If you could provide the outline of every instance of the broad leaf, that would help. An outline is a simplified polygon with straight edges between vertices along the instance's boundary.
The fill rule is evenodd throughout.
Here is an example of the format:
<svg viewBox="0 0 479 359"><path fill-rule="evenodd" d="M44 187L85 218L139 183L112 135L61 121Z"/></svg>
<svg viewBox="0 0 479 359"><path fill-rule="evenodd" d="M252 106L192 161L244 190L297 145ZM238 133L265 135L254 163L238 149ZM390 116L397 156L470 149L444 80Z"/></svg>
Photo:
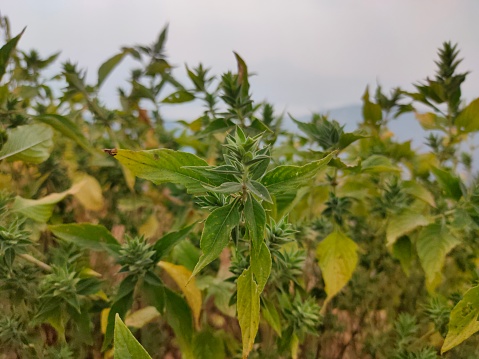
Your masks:
<svg viewBox="0 0 479 359"><path fill-rule="evenodd" d="M195 100L195 96L191 93L185 90L180 90L168 96L160 102L165 103L174 104L187 102Z"/></svg>
<svg viewBox="0 0 479 359"><path fill-rule="evenodd" d="M182 353L182 357L186 359L193 358L193 332L194 334L192 315L189 307L183 298L169 289L165 287L165 293L166 307L165 314L167 322L172 328L174 332Z"/></svg>
<svg viewBox="0 0 479 359"><path fill-rule="evenodd" d="M119 315L117 313L115 317L114 340L114 359L151 359L150 355L146 351L136 339L132 334L127 327L122 321Z"/></svg>
<svg viewBox="0 0 479 359"><path fill-rule="evenodd" d="M26 162L38 164L44 161L48 158L53 147L53 132L51 127L41 124L33 124L16 127L7 131L8 139L0 151L0 160L8 158L9 161L14 161L18 160Z"/></svg>
<svg viewBox="0 0 479 359"><path fill-rule="evenodd" d="M78 126L72 121L66 117L55 114L48 114L35 117L35 120L39 121L46 124L50 126L63 135L73 140L85 150L89 152L94 152L92 147L83 134Z"/></svg>
<svg viewBox="0 0 479 359"><path fill-rule="evenodd" d="M441 281L441 271L447 254L460 242L444 225L438 224L431 224L422 229L418 236L416 243L417 252L422 266L426 275L426 285L429 291L433 291Z"/></svg>
<svg viewBox="0 0 479 359"><path fill-rule="evenodd" d="M341 232L335 231L329 235L322 241L318 245L316 253L325 284L325 290L327 294L326 302L336 295L347 283L350 279L356 267L358 259L357 251L358 247L354 241ZM327 307L324 304L323 308Z"/></svg>
<svg viewBox="0 0 479 359"><path fill-rule="evenodd" d="M82 248L97 251L106 251L113 255L117 255L120 249L120 245L110 232L102 225L95 225L87 223L76 223L72 224L51 225L47 228L57 237L68 242L70 242Z"/></svg>
<svg viewBox="0 0 479 359"><path fill-rule="evenodd" d="M177 265L167 262L161 261L157 264L160 267L168 273L168 274L174 281L183 293L190 308L192 312L196 328L199 328L199 323L200 315L202 304L202 297L201 292L198 288L194 277L189 280L192 272L183 266L181 265Z"/></svg>
<svg viewBox="0 0 479 359"><path fill-rule="evenodd" d="M239 324L241 329L243 348L243 359L246 359L252 349L259 326L260 312L260 291L256 283L253 278L253 272L251 268L249 268L240 275L237 281L237 308Z"/></svg>
<svg viewBox="0 0 479 359"><path fill-rule="evenodd" d="M439 184L442 188L446 196L454 199L459 200L462 196L462 192L461 187L462 183L459 177L456 176L450 172L434 167L431 169Z"/></svg>
<svg viewBox="0 0 479 359"><path fill-rule="evenodd" d="M402 236L393 244L392 253L393 257L399 260L402 268L405 273L409 276L410 270L414 256L413 250L413 246L408 236Z"/></svg>
<svg viewBox="0 0 479 359"><path fill-rule="evenodd" d="M448 332L441 349L441 354L455 347L467 339L475 333L479 331L479 285L468 290L464 295L463 299L457 303L451 312Z"/></svg>
<svg viewBox="0 0 479 359"><path fill-rule="evenodd" d="M425 216L420 213L418 213L411 211L406 211L399 214L391 216L388 223L386 230L386 235L387 245L389 246L393 245L398 238L414 230L419 227L429 225L433 220Z"/></svg>
<svg viewBox="0 0 479 359"><path fill-rule="evenodd" d="M61 193L53 193L46 196L42 198L37 200L31 199L26 199L16 195L12 208L13 211L20 213L26 217L34 220L41 223L46 223L50 218L57 203L63 200L70 192L66 191Z"/></svg>
<svg viewBox="0 0 479 359"><path fill-rule="evenodd" d="M222 359L226 358L226 355L224 345L222 338L217 335L222 333L216 333L211 330L207 330L199 333L194 336L193 343L193 350L195 359Z"/></svg>
<svg viewBox="0 0 479 359"><path fill-rule="evenodd" d="M261 182L268 190L273 195L290 192L296 193L300 187L304 186L322 169L328 164L335 154L335 151L322 159L302 166L286 165L277 167L265 174Z"/></svg>
<svg viewBox="0 0 479 359"><path fill-rule="evenodd" d="M402 184L402 188L404 192L413 196L427 203L432 207L436 207L436 205L434 197L431 192L428 191L424 186L417 182L413 181L404 181Z"/></svg>
<svg viewBox="0 0 479 359"><path fill-rule="evenodd" d="M200 243L200 246L203 252L191 275L194 276L206 266L218 257L221 252L227 245L230 239L232 229L239 224L240 218L239 208L237 202L234 202L226 206L215 209L208 217L205 223Z"/></svg>
<svg viewBox="0 0 479 359"><path fill-rule="evenodd" d="M369 91L367 87L363 96L363 106L362 110L363 116L365 122L377 127L382 119L382 113L381 106L370 101Z"/></svg>
<svg viewBox="0 0 479 359"><path fill-rule="evenodd" d="M478 99L473 100L470 104L461 111L455 121L455 125L463 132L472 132L479 131L479 97Z"/></svg>
<svg viewBox="0 0 479 359"><path fill-rule="evenodd" d="M401 171L397 166L393 165L390 159L384 156L380 155L372 155L365 160L361 162L360 168L362 172L369 173L378 173L382 172Z"/></svg>
<svg viewBox="0 0 479 359"><path fill-rule="evenodd" d="M215 186L219 185L223 182L221 176L209 172L209 177L190 168L187 166L196 166L205 167L209 165L206 162L195 155L190 153L164 149L141 151L135 151L116 149L106 151L113 156L136 176L142 178L149 180L156 184L169 182L185 186L190 193L205 192L203 185ZM215 177L220 179L214 182Z"/></svg>

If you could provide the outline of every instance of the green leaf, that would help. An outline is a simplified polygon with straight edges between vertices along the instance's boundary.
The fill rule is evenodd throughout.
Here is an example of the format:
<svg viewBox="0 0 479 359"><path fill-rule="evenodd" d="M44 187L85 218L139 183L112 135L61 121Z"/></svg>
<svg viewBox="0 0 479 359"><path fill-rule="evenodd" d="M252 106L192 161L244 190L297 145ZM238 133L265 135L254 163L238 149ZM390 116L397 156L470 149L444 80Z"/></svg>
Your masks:
<svg viewBox="0 0 479 359"><path fill-rule="evenodd" d="M266 220L266 214L264 209L260 203L252 196L248 195L247 199L244 205L244 211L245 223L251 239L253 247L253 251L257 253L262 249L262 244L264 241L265 236Z"/></svg>
<svg viewBox="0 0 479 359"><path fill-rule="evenodd" d="M399 214L392 215L389 220L386 230L386 235L387 245L389 246L393 245L398 238L410 232L419 227L429 225L433 220L425 216L420 213L418 213L411 211L405 211Z"/></svg>
<svg viewBox="0 0 479 359"><path fill-rule="evenodd" d="M128 276L121 282L116 296L114 301L111 306L108 316L106 330L102 347L102 351L105 351L109 346L112 340L114 335L115 321L116 316L118 315L122 318L124 318L128 310L130 309L133 302L133 296L134 290L138 280L136 276Z"/></svg>
<svg viewBox="0 0 479 359"><path fill-rule="evenodd" d="M57 203L61 201L68 195L68 191L60 193L53 193L46 196L42 198L37 200L31 199L26 199L16 195L12 208L13 211L23 214L26 217L34 220L41 223L46 223L50 218Z"/></svg>
<svg viewBox="0 0 479 359"><path fill-rule="evenodd" d="M118 255L121 246L111 233L103 225L95 225L87 223L76 223L72 224L68 224L52 225L48 226L49 230L57 237L61 239L74 244L82 248L97 251L106 251L113 255Z"/></svg>
<svg viewBox="0 0 479 359"><path fill-rule="evenodd" d="M237 182L225 182L218 186L219 187L204 186L207 190L212 192L225 194L229 194L236 193L242 191L242 189L243 185L241 183Z"/></svg>
<svg viewBox="0 0 479 359"><path fill-rule="evenodd" d="M360 167L362 172L368 173L372 173L389 172L394 171L396 172L401 170L392 163L390 159L384 156L380 155L372 155L365 160L361 162L361 166Z"/></svg>
<svg viewBox="0 0 479 359"><path fill-rule="evenodd" d="M0 48L0 81L6 72L7 65L12 53L16 47L17 44L23 34L25 30L25 27L20 34L13 38Z"/></svg>
<svg viewBox="0 0 479 359"><path fill-rule="evenodd" d="M264 298L263 297L261 301L262 303L262 308L261 312L264 318L280 338L282 335L282 331L281 320L278 312L276 308L272 302Z"/></svg>
<svg viewBox="0 0 479 359"><path fill-rule="evenodd" d="M222 359L226 358L226 355L223 340L216 335L216 333L210 330L206 330L201 332L194 336L193 341L193 351L195 359Z"/></svg>
<svg viewBox="0 0 479 359"><path fill-rule="evenodd" d="M237 283L237 308L239 324L241 329L243 348L243 359L247 358L248 355L252 349L259 326L260 314L260 291L253 278L253 272L251 268L247 268L238 278Z"/></svg>
<svg viewBox="0 0 479 359"><path fill-rule="evenodd" d="M448 332L441 349L441 354L455 347L467 339L475 333L479 331L479 323L478 319L479 315L479 285L468 290L464 295L463 299L457 303L451 312Z"/></svg>
<svg viewBox="0 0 479 359"><path fill-rule="evenodd" d="M339 231L335 231L326 237L317 247L316 254L325 284L325 290L327 294L326 302L336 295L347 283L350 279L356 267L358 259L357 251L358 247L354 241ZM323 308L327 307L324 304Z"/></svg>
<svg viewBox="0 0 479 359"><path fill-rule="evenodd" d="M300 187L307 185L310 180L322 169L326 166L333 157L336 152L333 152L321 159L302 166L287 165L279 166L266 173L262 179L262 183L268 190L273 195L290 192L291 193L296 193Z"/></svg>
<svg viewBox="0 0 479 359"><path fill-rule="evenodd" d="M53 132L51 127L41 124L30 124L32 125L19 126L15 128L7 130L8 139L0 151L0 161L6 158L10 161L14 161L18 160L38 164L44 161L48 158L53 147Z"/></svg>
<svg viewBox="0 0 479 359"><path fill-rule="evenodd" d="M404 181L402 184L402 188L404 192L421 200L427 203L432 207L436 207L436 205L434 197L431 192L428 191L424 186L417 182L413 181Z"/></svg>
<svg viewBox="0 0 479 359"><path fill-rule="evenodd" d="M479 131L479 97L473 101L461 111L455 121L455 125L457 126L460 131L468 133L471 132Z"/></svg>
<svg viewBox="0 0 479 359"><path fill-rule="evenodd" d="M180 90L168 96L160 102L165 103L174 104L187 102L195 100L195 96L191 93L185 90Z"/></svg>
<svg viewBox="0 0 479 359"><path fill-rule="evenodd" d="M401 236L393 245L392 253L393 257L400 261L401 266L404 272L409 276L413 258L413 247L409 237L405 236Z"/></svg>
<svg viewBox="0 0 479 359"><path fill-rule="evenodd" d="M253 272L255 280L258 285L258 290L261 294L267 282L271 272L272 264L272 260L270 252L265 242L262 242L259 251L253 250L251 254L251 268Z"/></svg>
<svg viewBox="0 0 479 359"><path fill-rule="evenodd" d="M67 137L73 140L84 149L89 152L93 152L92 146L87 140L79 128L74 122L63 116L58 115L54 114L48 114L35 117L35 119L48 125Z"/></svg>
<svg viewBox="0 0 479 359"><path fill-rule="evenodd" d="M135 175L138 177L146 179L158 184L169 182L185 186L190 193L206 192L203 185L215 186L220 185L223 181L221 176L210 172L207 174L196 171L187 166L207 167L208 165L205 161L193 154L185 152L176 151L168 149L162 149L142 151L119 150L106 150Z"/></svg>
<svg viewBox="0 0 479 359"><path fill-rule="evenodd" d="M196 222L178 231L170 233L164 236L160 239L154 244L153 248L156 252L156 259L157 261L161 260L164 256L168 254L173 247L180 241L184 239L196 224Z"/></svg>
<svg viewBox="0 0 479 359"><path fill-rule="evenodd" d="M416 243L417 252L422 266L426 275L426 285L429 291L433 291L442 281L441 271L445 261L446 256L460 241L452 235L448 228L440 224L431 224L422 229L417 238Z"/></svg>
<svg viewBox="0 0 479 359"><path fill-rule="evenodd" d="M436 167L432 167L432 171L438 182L440 186L443 189L446 196L453 199L458 200L462 197L462 193L461 186L462 182L459 177L456 176L450 172L440 169Z"/></svg>
<svg viewBox="0 0 479 359"><path fill-rule="evenodd" d="M250 191L263 200L270 203L274 203L270 195L268 190L265 186L258 182L253 180L247 182L247 187Z"/></svg>
<svg viewBox="0 0 479 359"><path fill-rule="evenodd" d="M339 149L343 149L358 140L369 137L368 135L363 134L359 132L352 132L350 133L344 133L340 136L339 145Z"/></svg>
<svg viewBox="0 0 479 359"><path fill-rule="evenodd" d="M362 109L364 121L376 127L378 126L378 124L382 119L382 113L381 106L377 104L371 102L369 96L369 91L367 87L365 91L365 92L362 99L363 99L363 109Z"/></svg>
<svg viewBox="0 0 479 359"><path fill-rule="evenodd" d="M218 257L221 252L227 245L230 239L232 229L239 224L240 219L240 215L237 201L230 204L216 209L206 219L200 242L200 246L203 252L191 275L194 276L206 266Z"/></svg>
<svg viewBox="0 0 479 359"><path fill-rule="evenodd" d="M99 87L103 84L104 80L108 77L112 70L122 61L125 56L131 52L132 51L128 49L124 49L122 52L113 56L102 64L99 68L98 71L98 78L97 87Z"/></svg>
<svg viewBox="0 0 479 359"><path fill-rule="evenodd" d="M151 359L150 355L147 352L136 339L132 334L127 327L122 321L119 315L117 313L115 317L114 338L114 359Z"/></svg>
<svg viewBox="0 0 479 359"><path fill-rule="evenodd" d="M193 320L190 308L184 299L176 293L165 287L165 293L166 307L165 314L168 324L172 327L184 358L193 358L193 347L192 343L193 339Z"/></svg>

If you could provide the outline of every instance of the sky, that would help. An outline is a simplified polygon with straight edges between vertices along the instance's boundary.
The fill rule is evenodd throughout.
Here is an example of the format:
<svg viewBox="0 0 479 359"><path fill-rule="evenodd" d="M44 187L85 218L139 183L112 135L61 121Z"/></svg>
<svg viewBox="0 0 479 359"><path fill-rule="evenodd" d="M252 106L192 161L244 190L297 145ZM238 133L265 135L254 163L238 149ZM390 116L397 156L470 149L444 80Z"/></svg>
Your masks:
<svg viewBox="0 0 479 359"><path fill-rule="evenodd" d="M75 0L1 0L0 13L9 17L14 35L28 26L19 46L22 50L37 49L43 57L61 50L61 61L72 60L88 71L88 80L95 83L97 68L123 46L152 43L165 25L170 24L166 48L169 62L179 67L173 73L186 82L184 65L195 66L201 62L217 75L236 68L234 50L247 62L249 71L256 74L250 81L254 98L258 101L268 100L280 111L289 112L299 117L312 113L360 103L362 94L368 84L373 89L379 82L386 91L397 86L412 90L412 84L434 75L437 49L445 41L457 42L464 60L459 69L471 72L463 87L463 95L469 101L479 96L479 0L238 0ZM128 75L129 63L124 63L110 77L102 90L101 96L108 104L113 102L117 88ZM197 111L186 105L170 109L170 115L188 117Z"/></svg>

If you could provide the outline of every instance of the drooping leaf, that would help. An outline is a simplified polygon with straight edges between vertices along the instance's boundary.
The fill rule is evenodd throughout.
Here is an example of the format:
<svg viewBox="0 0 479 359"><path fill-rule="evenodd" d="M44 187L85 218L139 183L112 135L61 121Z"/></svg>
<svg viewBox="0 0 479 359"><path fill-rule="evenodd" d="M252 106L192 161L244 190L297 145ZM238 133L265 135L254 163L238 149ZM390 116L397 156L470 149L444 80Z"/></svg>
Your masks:
<svg viewBox="0 0 479 359"><path fill-rule="evenodd" d="M258 286L254 280L253 276L253 272L251 268L244 270L237 280L237 308L239 324L241 329L243 348L243 359L246 359L252 349L259 326L260 314L260 292Z"/></svg>
<svg viewBox="0 0 479 359"><path fill-rule="evenodd" d="M50 126L63 135L73 140L84 149L89 152L93 152L93 149L91 145L85 137L78 126L72 121L66 117L55 114L48 114L44 115L36 116L34 119Z"/></svg>
<svg viewBox="0 0 479 359"><path fill-rule="evenodd" d="M441 349L441 354L455 347L467 339L475 333L479 331L479 285L468 290L464 295L463 299L457 303L451 312L447 335Z"/></svg>
<svg viewBox="0 0 479 359"><path fill-rule="evenodd" d="M208 177L204 174L195 171L187 166L205 167L209 165L194 154L166 149L162 149L142 151L135 151L117 149L113 150L106 150L126 167L136 176L142 178L149 180L156 184L169 182L185 186L190 193L205 192L203 185L216 186L223 184L223 179L220 175L209 172Z"/></svg>
<svg viewBox="0 0 479 359"><path fill-rule="evenodd" d="M183 358L189 359L193 359L193 335L194 331L193 326L193 321L190 309L185 300L176 293L165 287L165 295L166 307L165 314L168 324L172 327L181 350Z"/></svg>
<svg viewBox="0 0 479 359"><path fill-rule="evenodd" d="M472 132L479 131L479 98L476 98L467 106L461 111L455 121L455 124L458 128L460 130L467 133Z"/></svg>
<svg viewBox="0 0 479 359"><path fill-rule="evenodd" d="M327 294L327 302L336 295L347 283L350 279L356 267L358 259L357 251L358 247L354 241L339 231L335 231L326 237L317 247L316 254L325 284L325 290Z"/></svg>
<svg viewBox="0 0 479 359"><path fill-rule="evenodd" d="M172 278L183 293L189 306L190 306L196 328L199 328L200 322L199 324L200 315L202 304L202 297L201 292L198 288L196 284L195 278L188 279L191 277L192 272L183 266L181 265L176 265L168 262L160 261L157 265L167 272L170 277Z"/></svg>
<svg viewBox="0 0 479 359"><path fill-rule="evenodd" d="M411 211L405 211L401 213L390 217L386 230L386 235L387 245L389 246L393 245L398 238L410 232L419 227L425 226L431 223L432 219L429 218L420 213L418 213Z"/></svg>
<svg viewBox="0 0 479 359"><path fill-rule="evenodd" d="M180 90L168 96L161 101L162 103L175 104L189 102L194 100L195 96L191 93L185 90Z"/></svg>
<svg viewBox="0 0 479 359"><path fill-rule="evenodd" d="M458 200L462 197L461 182L460 178L456 176L450 172L434 167L431 169L439 184L442 188L446 196L454 199Z"/></svg>
<svg viewBox="0 0 479 359"><path fill-rule="evenodd" d="M390 159L384 156L380 155L372 155L366 159L362 162L360 167L362 172L369 173L391 172L392 171L401 171L397 166L393 165Z"/></svg>
<svg viewBox="0 0 479 359"><path fill-rule="evenodd" d="M12 53L16 47L17 44L23 34L25 30L25 28L24 28L21 33L13 38L0 48L0 81L6 72L7 65Z"/></svg>
<svg viewBox="0 0 479 359"><path fill-rule="evenodd" d="M38 164L46 160L50 155L53 145L53 131L50 126L42 125L44 124L32 124L17 127L7 131L8 139L0 151L0 161L7 158L10 161L20 160L26 162Z"/></svg>
<svg viewBox="0 0 479 359"><path fill-rule="evenodd" d="M429 291L433 291L441 281L441 272L446 256L460 241L449 231L447 227L441 224L434 223L427 226L422 229L419 234L416 243L417 252L422 266L426 275L426 285Z"/></svg>
<svg viewBox="0 0 479 359"><path fill-rule="evenodd" d="M402 183L402 188L404 192L413 196L427 203L432 207L436 207L436 205L434 197L431 192L427 190L424 186L417 182L413 181L405 181L403 182Z"/></svg>
<svg viewBox="0 0 479 359"><path fill-rule="evenodd" d="M51 225L47 228L57 237L68 242L70 242L82 248L97 251L106 251L113 255L117 255L120 249L120 245L110 232L102 225L95 225L88 223L74 223L70 224Z"/></svg>
<svg viewBox="0 0 479 359"><path fill-rule="evenodd" d="M276 308L273 303L265 298L262 298L261 301L262 305L261 308L261 312L264 318L280 338L282 334L282 329L281 320L278 312Z"/></svg>
<svg viewBox="0 0 479 359"><path fill-rule="evenodd" d="M405 273L409 276L410 270L412 264L413 256L413 246L408 236L401 236L398 240L394 242L392 252L393 257L399 260L402 268Z"/></svg>
<svg viewBox="0 0 479 359"><path fill-rule="evenodd" d="M196 224L196 222L178 231L169 233L154 243L153 249L156 251L156 261L161 259L170 252L170 251L179 241L183 240L194 227Z"/></svg>
<svg viewBox="0 0 479 359"><path fill-rule="evenodd" d="M102 189L100 184L97 179L92 176L88 175L84 173L78 173L74 175L74 184L68 192L76 198L81 204L85 209L92 211L99 211L103 209L104 205L104 199L102 193Z"/></svg>
<svg viewBox="0 0 479 359"><path fill-rule="evenodd" d="M251 254L251 268L253 272L255 280L258 285L258 289L261 294L267 282L271 272L272 265L272 261L271 254L265 242L263 241L260 246L259 251L253 250Z"/></svg>
<svg viewBox="0 0 479 359"><path fill-rule="evenodd" d="M115 317L114 342L114 359L151 359L151 357L132 334L127 327L122 321L119 315L117 313Z"/></svg>
<svg viewBox="0 0 479 359"><path fill-rule="evenodd" d="M202 269L218 257L221 252L226 246L230 239L232 229L239 224L240 215L237 201L230 204L216 209L210 214L205 222L203 232L201 237L200 246L203 252L191 275L194 276Z"/></svg>
<svg viewBox="0 0 479 359"><path fill-rule="evenodd" d="M328 164L335 154L334 151L322 159L302 166L286 165L282 166L278 166L265 174L261 181L271 194L275 195L280 193L297 192L299 188L304 186L322 169Z"/></svg>
<svg viewBox="0 0 479 359"><path fill-rule="evenodd" d="M46 223L50 218L57 203L61 201L69 194L68 191L58 193L53 193L46 196L38 200L30 199L23 198L19 196L16 196L12 208L13 211L20 213L26 217L34 220L41 223Z"/></svg>

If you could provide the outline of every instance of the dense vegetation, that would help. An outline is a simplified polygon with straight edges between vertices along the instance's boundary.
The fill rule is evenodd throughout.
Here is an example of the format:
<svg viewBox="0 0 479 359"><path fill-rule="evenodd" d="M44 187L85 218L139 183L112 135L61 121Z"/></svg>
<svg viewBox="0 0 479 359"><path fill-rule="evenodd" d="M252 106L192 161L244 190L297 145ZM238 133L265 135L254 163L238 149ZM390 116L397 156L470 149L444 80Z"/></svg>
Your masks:
<svg viewBox="0 0 479 359"><path fill-rule="evenodd" d="M5 37L0 55L0 358L177 358L438 358L478 358L479 281L479 185L473 173L473 136L479 129L479 98L467 104L460 93L468 72L461 72L458 46L446 42L439 50L435 75L415 84L414 93L396 89L387 94L379 86L372 96L366 88L363 98L363 120L352 133L326 114L314 114L308 123L296 122L300 135L281 130L282 118L269 103L253 101L246 62L235 53L238 71L215 76L203 65L186 68L190 83L179 83L165 55L166 28L153 45L126 47L99 67L97 83L89 84L78 65L66 61L57 75L47 78L44 71L55 63L57 54L44 58L36 50L20 51L21 34L11 37L7 18L1 18L1 28ZM127 56L137 61L125 88L118 89L119 109L110 109L102 103L98 92L110 73ZM427 133L428 152L416 152L410 141L400 142L387 127L405 112L413 112ZM205 110L193 121L166 127L161 109L191 101L202 102Z"/></svg>

